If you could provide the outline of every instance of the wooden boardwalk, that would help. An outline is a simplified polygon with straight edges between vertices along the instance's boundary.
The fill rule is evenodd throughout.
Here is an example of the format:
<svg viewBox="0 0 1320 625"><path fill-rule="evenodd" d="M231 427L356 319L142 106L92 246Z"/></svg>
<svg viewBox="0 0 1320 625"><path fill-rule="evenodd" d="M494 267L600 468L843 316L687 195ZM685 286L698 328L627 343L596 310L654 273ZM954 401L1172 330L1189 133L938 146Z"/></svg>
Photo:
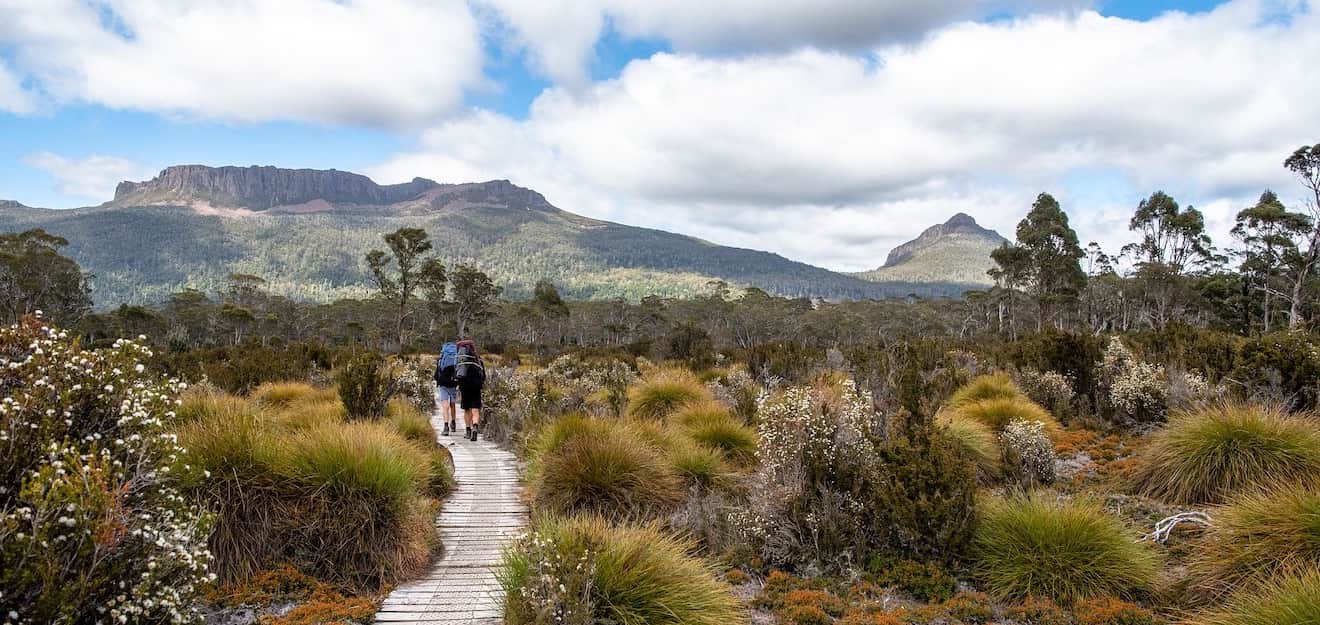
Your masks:
<svg viewBox="0 0 1320 625"><path fill-rule="evenodd" d="M513 455L484 440L472 442L457 436L439 438L452 451L458 487L445 502L437 519L443 545L442 556L431 571L422 578L399 586L385 599L376 617L376 623L393 625L414 624L454 625L463 624L495 625L502 622L502 590L496 578L504 546L526 529L527 510L521 499L516 459ZM438 430L442 424L433 417Z"/></svg>

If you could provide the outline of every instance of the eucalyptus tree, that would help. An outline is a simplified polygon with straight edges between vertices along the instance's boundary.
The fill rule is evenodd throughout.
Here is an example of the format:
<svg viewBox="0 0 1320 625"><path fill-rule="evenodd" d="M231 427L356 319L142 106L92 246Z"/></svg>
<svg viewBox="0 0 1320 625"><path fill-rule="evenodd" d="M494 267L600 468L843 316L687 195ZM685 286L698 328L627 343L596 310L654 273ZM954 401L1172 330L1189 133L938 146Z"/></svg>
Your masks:
<svg viewBox="0 0 1320 625"><path fill-rule="evenodd" d="M1134 277L1146 300L1145 315L1156 329L1164 329L1174 316L1178 315L1194 294L1186 279L1187 274L1200 268L1210 266L1215 259L1211 238L1207 233L1203 214L1192 206L1182 209L1176 200L1162 191L1157 191L1148 198L1141 201L1129 223L1129 229L1140 234L1140 241L1124 246L1123 252L1131 256L1135 263Z"/></svg>
<svg viewBox="0 0 1320 625"><path fill-rule="evenodd" d="M419 290L443 292L446 279L445 267L436 257L427 255L433 245L424 229L404 227L384 236L389 252L374 250L367 253L365 259L379 298L389 303L394 312L394 324L396 345L401 352L406 344L405 323L413 312L413 303L417 301Z"/></svg>
<svg viewBox="0 0 1320 625"><path fill-rule="evenodd" d="M1006 289L1021 284L1036 303L1037 330L1043 329L1046 320L1053 310L1076 301L1087 282L1079 261L1086 255L1080 246L1076 232L1070 227L1067 215L1061 208L1057 200L1047 193L1040 193L1028 214L1016 227L1016 243L1004 245L991 254L997 266L989 275L1004 282Z"/></svg>

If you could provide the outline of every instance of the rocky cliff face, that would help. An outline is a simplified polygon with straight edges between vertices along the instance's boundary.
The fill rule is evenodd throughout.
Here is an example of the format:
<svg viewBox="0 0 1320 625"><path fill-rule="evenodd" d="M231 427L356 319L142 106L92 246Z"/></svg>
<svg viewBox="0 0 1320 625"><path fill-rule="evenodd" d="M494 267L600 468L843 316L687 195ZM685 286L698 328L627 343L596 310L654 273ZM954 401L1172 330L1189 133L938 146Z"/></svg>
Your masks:
<svg viewBox="0 0 1320 625"><path fill-rule="evenodd" d="M219 206L264 210L276 206L300 204L314 200L324 200L331 203L379 205L396 203L412 199L440 186L435 181L419 178L407 183L391 185L379 185L363 175L334 170L286 169L269 166L235 167L213 167L198 165L169 166L151 180L139 183L124 181L117 186L113 204L125 206L201 200Z"/></svg>
<svg viewBox="0 0 1320 625"><path fill-rule="evenodd" d="M1002 244L1006 239L993 230L982 227L971 216L958 212L945 223L932 226L924 231L916 238L898 246L891 250L883 267L893 267L911 259L914 255L941 240L958 237L982 240L995 246Z"/></svg>

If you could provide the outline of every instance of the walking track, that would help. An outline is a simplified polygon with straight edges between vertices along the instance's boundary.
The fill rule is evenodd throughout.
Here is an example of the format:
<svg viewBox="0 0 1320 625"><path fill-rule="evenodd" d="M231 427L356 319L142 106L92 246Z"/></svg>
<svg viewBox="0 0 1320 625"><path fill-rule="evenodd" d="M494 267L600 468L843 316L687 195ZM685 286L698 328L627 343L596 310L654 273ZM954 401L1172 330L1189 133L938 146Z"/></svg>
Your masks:
<svg viewBox="0 0 1320 625"><path fill-rule="evenodd" d="M520 487L515 457L488 441L471 442L457 436L439 438L452 452L458 487L445 502L436 521L443 544L442 557L423 578L399 586L385 599L376 617L376 623L394 625L420 624L451 625L467 624L496 625L502 622L502 590L496 578L504 546L524 530L527 523L527 509L520 499ZM443 426L437 415L431 419L438 430Z"/></svg>

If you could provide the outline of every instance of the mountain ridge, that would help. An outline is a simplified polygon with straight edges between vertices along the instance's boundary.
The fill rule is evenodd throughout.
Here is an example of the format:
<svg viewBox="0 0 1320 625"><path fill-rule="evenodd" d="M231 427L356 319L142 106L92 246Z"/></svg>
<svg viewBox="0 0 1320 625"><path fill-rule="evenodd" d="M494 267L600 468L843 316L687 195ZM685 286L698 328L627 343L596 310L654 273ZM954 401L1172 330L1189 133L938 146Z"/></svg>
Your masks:
<svg viewBox="0 0 1320 625"><path fill-rule="evenodd" d="M593 219L557 208L539 193L504 180L470 183L440 183L422 178L397 185L379 185L362 175L334 170L291 170L261 167L212 168L193 165L167 168L150 181L120 183L114 199L99 206L65 210L39 209L0 212L0 231L42 227L71 241L68 252L93 275L98 305L153 302L183 289L220 290L231 272L263 276L275 294L321 301L369 295L371 283L361 260L367 250L384 247L380 236L401 227L422 227L430 234L437 253L446 264L473 263L487 272L514 298L529 295L536 280L547 279L559 286L566 297L585 299L639 298L647 295L682 296L708 292L707 282L720 279L736 286L754 286L786 296L831 299L868 299L917 295L933 297L960 295L968 285L936 282L872 281L795 261L770 252L723 246L690 236Z"/></svg>
<svg viewBox="0 0 1320 625"><path fill-rule="evenodd" d="M852 275L872 281L944 282L962 283L975 287L989 286L992 282L986 272L994 265L989 253L1008 240L993 230L981 226L969 215L959 211L946 221L929 227L915 238L892 249L881 267Z"/></svg>

